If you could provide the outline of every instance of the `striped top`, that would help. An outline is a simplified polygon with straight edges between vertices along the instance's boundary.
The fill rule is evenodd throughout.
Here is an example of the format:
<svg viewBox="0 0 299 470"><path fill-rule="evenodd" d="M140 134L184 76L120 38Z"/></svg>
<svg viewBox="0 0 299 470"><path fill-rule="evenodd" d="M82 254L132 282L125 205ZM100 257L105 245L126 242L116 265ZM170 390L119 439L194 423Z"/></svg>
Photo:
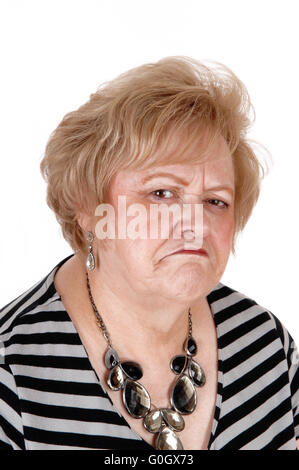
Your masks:
<svg viewBox="0 0 299 470"><path fill-rule="evenodd" d="M0 314L0 363L0 449L114 449L133 449L154 450L151 446L132 430L126 420L115 407L92 367L84 347L54 285L54 276L59 267L70 258L73 254L60 261L47 276L3 308ZM218 349L218 384L216 405L212 429L208 446L208 450L271 449L296 450L296 440L299 436L299 390L298 351L290 334L273 313L259 305L253 300L219 282L207 297L217 329Z"/></svg>

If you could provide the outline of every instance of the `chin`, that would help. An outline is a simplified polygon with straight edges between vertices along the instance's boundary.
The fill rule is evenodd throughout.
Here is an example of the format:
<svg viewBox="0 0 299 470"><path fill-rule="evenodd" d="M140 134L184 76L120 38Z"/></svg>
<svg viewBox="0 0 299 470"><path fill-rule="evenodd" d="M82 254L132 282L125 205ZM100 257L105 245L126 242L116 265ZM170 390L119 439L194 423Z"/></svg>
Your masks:
<svg viewBox="0 0 299 470"><path fill-rule="evenodd" d="M187 270L177 273L175 277L169 280L168 286L169 292L173 292L175 297L182 300L184 299L187 301L194 300L198 298L203 295L206 295L206 293L209 289L211 282L209 284L209 279L202 270L196 269Z"/></svg>

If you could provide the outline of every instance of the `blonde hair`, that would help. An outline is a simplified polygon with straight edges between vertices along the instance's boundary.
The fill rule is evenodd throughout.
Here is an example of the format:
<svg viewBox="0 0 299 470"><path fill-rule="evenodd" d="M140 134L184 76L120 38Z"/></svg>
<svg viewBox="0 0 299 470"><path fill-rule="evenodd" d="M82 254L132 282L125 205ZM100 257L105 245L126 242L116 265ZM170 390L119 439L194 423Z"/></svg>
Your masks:
<svg viewBox="0 0 299 470"><path fill-rule="evenodd" d="M260 193L260 183L265 172L246 136L255 114L246 88L230 69L219 63L202 63L187 57L167 57L157 62L139 66L100 86L87 103L65 116L50 137L40 166L42 174L47 182L47 203L54 212L62 230L63 235L74 251L83 252L86 248L86 236L77 221L78 210L92 214L97 204L108 202L107 195L112 177L121 169L142 167L167 163L195 163L201 159L204 152L193 162L187 161L184 150L206 129L210 130L206 151L220 134L224 137L232 153L235 172L235 227L232 250L235 254L235 236L245 227ZM171 131L188 130L184 149L178 153L159 152L158 163L153 156L156 150L165 147Z"/></svg>

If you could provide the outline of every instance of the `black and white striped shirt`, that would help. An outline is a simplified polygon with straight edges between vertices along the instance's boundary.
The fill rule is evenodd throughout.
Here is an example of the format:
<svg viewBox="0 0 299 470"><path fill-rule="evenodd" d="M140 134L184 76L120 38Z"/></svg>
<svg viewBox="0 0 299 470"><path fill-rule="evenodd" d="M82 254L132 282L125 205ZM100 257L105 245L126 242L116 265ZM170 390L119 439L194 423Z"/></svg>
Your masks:
<svg viewBox="0 0 299 470"><path fill-rule="evenodd" d="M153 448L132 430L126 420L114 406L92 367L78 334L63 305L53 281L55 273L73 254L57 264L47 276L3 308L0 314L0 345L4 354L0 366L0 449L136 449L153 450ZM218 345L218 384L216 405L211 435L208 446L208 450L271 449L296 449L296 440L299 436L299 358L295 343L286 329L274 315L251 299L219 282L207 297L217 329Z"/></svg>

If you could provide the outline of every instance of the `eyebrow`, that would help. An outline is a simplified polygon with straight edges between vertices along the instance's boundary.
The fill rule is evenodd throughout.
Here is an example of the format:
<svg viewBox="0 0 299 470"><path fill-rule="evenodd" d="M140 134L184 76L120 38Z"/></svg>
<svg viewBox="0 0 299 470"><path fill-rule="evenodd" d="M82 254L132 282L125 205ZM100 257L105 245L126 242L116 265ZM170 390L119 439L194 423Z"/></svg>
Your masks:
<svg viewBox="0 0 299 470"><path fill-rule="evenodd" d="M159 177L168 177L176 181L185 186L189 185L189 181L183 179L171 173L165 172L160 172L150 175L148 175L141 180L142 184L144 184L150 180ZM232 186L228 185L218 185L213 187L209 188L209 190L219 190L223 189L228 191L233 194L234 194L234 189Z"/></svg>
<svg viewBox="0 0 299 470"><path fill-rule="evenodd" d="M171 173L165 172L160 172L150 175L148 175L141 180L142 184L146 183L147 182L152 179L159 177L168 177L173 179L186 186L190 183L189 182Z"/></svg>

